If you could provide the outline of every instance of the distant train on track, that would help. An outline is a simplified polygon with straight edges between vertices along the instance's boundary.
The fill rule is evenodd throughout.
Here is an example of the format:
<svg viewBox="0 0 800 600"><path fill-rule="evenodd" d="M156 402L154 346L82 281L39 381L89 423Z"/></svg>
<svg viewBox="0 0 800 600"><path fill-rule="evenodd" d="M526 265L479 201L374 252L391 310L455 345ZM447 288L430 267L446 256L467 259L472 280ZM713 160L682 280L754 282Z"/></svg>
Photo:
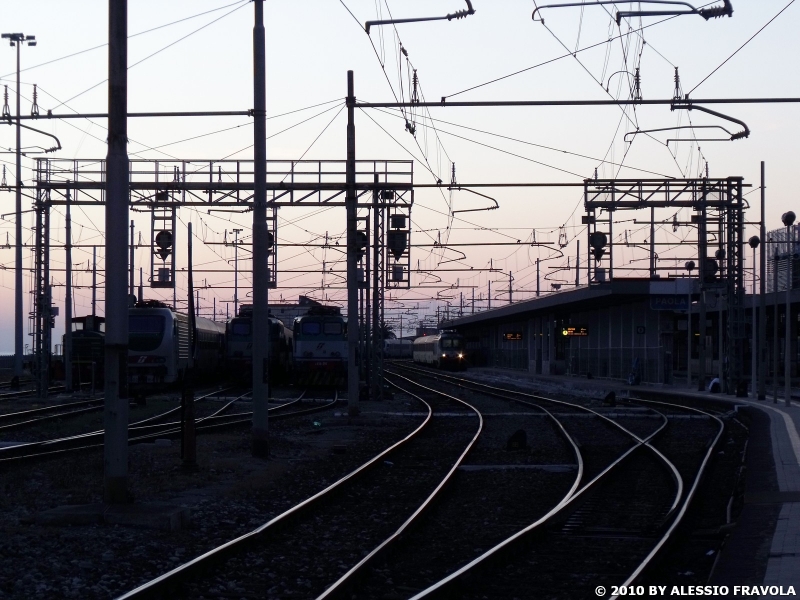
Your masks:
<svg viewBox="0 0 800 600"><path fill-rule="evenodd" d="M414 362L442 368L464 369L466 365L465 345L463 336L454 332L445 331L435 335L419 337L413 342L413 358Z"/></svg>
<svg viewBox="0 0 800 600"><path fill-rule="evenodd" d="M410 359L413 355L413 343L411 340L403 339L386 339L384 342L384 346L383 350L385 359Z"/></svg>

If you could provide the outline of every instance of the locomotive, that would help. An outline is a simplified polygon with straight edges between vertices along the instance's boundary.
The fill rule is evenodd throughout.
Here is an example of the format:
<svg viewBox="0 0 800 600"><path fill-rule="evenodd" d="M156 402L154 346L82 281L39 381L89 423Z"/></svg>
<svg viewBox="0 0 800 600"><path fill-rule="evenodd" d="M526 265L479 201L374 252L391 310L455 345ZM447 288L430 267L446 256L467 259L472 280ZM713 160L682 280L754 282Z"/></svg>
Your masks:
<svg viewBox="0 0 800 600"><path fill-rule="evenodd" d="M413 342L413 358L414 362L433 366L439 368L447 368L462 369L466 368L466 356L464 350L464 338L460 334L450 331L444 331L435 335L419 337Z"/></svg>
<svg viewBox="0 0 800 600"><path fill-rule="evenodd" d="M226 357L228 374L234 379L249 381L252 376L252 305L246 304L241 306L238 315L227 322L226 327ZM282 380L287 378L291 370L293 331L286 327L282 321L270 315L269 320L269 362L270 376L278 380Z"/></svg>
<svg viewBox="0 0 800 600"><path fill-rule="evenodd" d="M295 318L293 326L294 339L293 358L294 379L299 382L332 385L340 384L346 379L348 350L347 343L347 320L341 316L338 307L316 306L310 308L306 315Z"/></svg>
<svg viewBox="0 0 800 600"><path fill-rule="evenodd" d="M185 314L175 312L169 306L157 301L142 301L129 310L129 333L128 378L130 384L134 386L175 383L182 380L189 365L190 350L190 318ZM196 317L196 343L194 366L196 372L208 376L218 373L223 363L225 346L225 326L209 319Z"/></svg>

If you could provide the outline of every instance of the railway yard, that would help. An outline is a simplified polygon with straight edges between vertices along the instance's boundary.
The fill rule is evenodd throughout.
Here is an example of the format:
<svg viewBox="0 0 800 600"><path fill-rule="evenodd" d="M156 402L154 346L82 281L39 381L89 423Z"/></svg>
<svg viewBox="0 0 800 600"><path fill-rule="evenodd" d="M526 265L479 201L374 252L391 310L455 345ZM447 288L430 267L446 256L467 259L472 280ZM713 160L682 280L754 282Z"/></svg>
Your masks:
<svg viewBox="0 0 800 600"><path fill-rule="evenodd" d="M130 490L139 505L176 507L182 516L178 527L117 525L87 513L51 510L58 507L101 503L101 452L86 441L48 448L45 458L7 446L0 450L4 566L0 568L0 597L7 598L287 598L346 597L585 598L599 585L622 585L641 568L645 584L653 572L661 585L695 585L707 582L731 524L741 507L743 490L739 476L748 437L748 414L709 400L691 408L684 400L670 403L628 399L620 392L613 407L600 386L551 384L543 389L506 377L431 371L401 361L387 366L386 380L394 391L382 402L363 402L361 416L351 418L331 394L277 388L271 414L272 459L266 462L250 457L248 429L229 416L227 425L203 432L203 420L220 411L249 416L247 394L240 389L198 393L197 470L183 470L175 424L155 422L173 420L177 399L153 398L131 411ZM99 412L83 412L37 423L20 411L22 399L4 399L0 411L28 423L4 434L33 443L85 433L99 426ZM33 564L22 573L8 565ZM87 410L65 404L59 412ZM146 418L149 429L134 433ZM649 554L664 543L652 561Z"/></svg>

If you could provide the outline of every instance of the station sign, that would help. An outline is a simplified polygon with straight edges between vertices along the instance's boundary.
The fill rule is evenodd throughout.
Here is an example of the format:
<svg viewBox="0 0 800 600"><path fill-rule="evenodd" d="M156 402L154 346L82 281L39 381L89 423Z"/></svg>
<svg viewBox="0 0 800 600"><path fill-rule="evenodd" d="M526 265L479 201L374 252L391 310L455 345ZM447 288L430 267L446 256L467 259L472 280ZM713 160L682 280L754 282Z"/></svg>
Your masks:
<svg viewBox="0 0 800 600"><path fill-rule="evenodd" d="M588 327L584 326L566 326L561 329L562 336L569 337L584 337L588 336Z"/></svg>
<svg viewBox="0 0 800 600"><path fill-rule="evenodd" d="M506 341L519 341L523 340L523 333L519 331L512 332L503 332L503 339Z"/></svg>
<svg viewBox="0 0 800 600"><path fill-rule="evenodd" d="M650 296L650 310L672 310L685 311L689 309L689 299L688 295L665 294L656 294Z"/></svg>

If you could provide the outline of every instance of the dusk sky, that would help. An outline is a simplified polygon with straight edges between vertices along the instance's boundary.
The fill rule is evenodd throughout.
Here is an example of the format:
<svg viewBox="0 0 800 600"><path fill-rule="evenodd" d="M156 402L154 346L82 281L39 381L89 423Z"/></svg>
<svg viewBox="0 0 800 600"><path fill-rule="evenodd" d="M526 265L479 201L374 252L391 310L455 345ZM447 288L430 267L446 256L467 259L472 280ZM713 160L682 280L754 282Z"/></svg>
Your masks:
<svg viewBox="0 0 800 600"><path fill-rule="evenodd" d="M671 99L678 66L682 90L693 98L800 97L795 58L800 55L800 6L781 0L733 0L734 16L706 21L699 16L626 18L617 26L611 5L543 10L545 24L531 19L534 2L474 0L475 14L466 19L374 27L368 37L362 23L375 19L441 16L467 7L461 0L313 0L265 3L268 160L345 159L346 71L354 70L357 99L376 102L410 98L410 71L416 68L425 100L627 99L631 97L632 72L639 67L644 99ZM796 104L731 104L712 107L749 125L750 138L736 141L694 142L691 137L714 137L720 132L682 130L683 142L664 143L675 131L624 139L627 132L680 125L721 125L735 132L738 126L709 115L670 110L669 106L435 108L415 110L416 136L409 134L398 111L369 109L356 111L357 159L414 160L415 183L449 181L453 161L459 183L579 182L597 172L599 177L698 177L708 168L712 177L743 176L750 185L748 221L759 220L759 161L767 161L767 229L779 228L781 212L800 209L800 196L791 182L800 152L800 107ZM485 308L489 280L495 303L507 302L508 271L514 273L514 300L531 297L536 284L535 259L542 259L542 289L549 291L551 282L575 282L572 271L552 272L576 254L575 241L585 238L581 188L481 188L499 203L498 211L452 213L491 204L473 193L428 188L417 190L412 215L412 244L521 241L520 245L462 247L413 250L413 288L392 293L387 307L414 324L440 306L476 296ZM252 107L252 3L203 0L129 0L129 111L244 111ZM0 30L36 35L37 47L22 47L22 114L29 114L36 83L40 113L107 112L107 1L0 0ZM129 119L130 158L162 161L252 159L252 120L246 117ZM252 214L219 213L187 208L179 211L179 236L186 240L186 224L191 221L196 235L195 265L215 272L195 275L205 316L215 300L221 317L233 298L233 247L200 243L231 241L233 228L242 228L241 240L249 242ZM343 254L330 248L279 247L278 287L269 300L295 301L299 293L344 305L343 274L321 274L322 264L343 271ZM13 353L14 217L14 127L0 127L0 160L8 187L0 190L0 353ZM91 313L91 245L99 245L98 312L103 315L103 209L90 207L72 211L74 252L75 316ZM279 210L278 243L316 244L344 236L344 209L310 206ZM46 157L62 159L105 159L105 119L42 120L30 124L59 137L63 149ZM64 210L56 206L51 217L54 300L62 309L53 338L61 341L64 294ZM8 86L10 111L14 114L15 48L0 44L0 84ZM23 200L25 269L32 265L31 188ZM149 214L131 213L143 243L150 245ZM650 230L632 222L620 235L642 245ZM49 146L52 139L25 130L22 146ZM150 277L149 246L136 251L136 265ZM23 158L23 183L30 187L36 154ZM685 237L666 225L658 232L659 241ZM240 273L240 299L247 301L251 277ZM620 249L622 263L642 257L641 249ZM786 6L792 5L732 57L730 56ZM178 275L178 298L186 299L186 275ZM145 297L170 299L173 293L146 289ZM26 270L25 315L30 311L30 273ZM250 269L247 252L241 252L240 268ZM185 266L185 247L179 247L178 268ZM665 249L659 257L667 265L672 250ZM552 247L531 247L533 241L554 243ZM569 245L558 251L559 234Z"/></svg>

